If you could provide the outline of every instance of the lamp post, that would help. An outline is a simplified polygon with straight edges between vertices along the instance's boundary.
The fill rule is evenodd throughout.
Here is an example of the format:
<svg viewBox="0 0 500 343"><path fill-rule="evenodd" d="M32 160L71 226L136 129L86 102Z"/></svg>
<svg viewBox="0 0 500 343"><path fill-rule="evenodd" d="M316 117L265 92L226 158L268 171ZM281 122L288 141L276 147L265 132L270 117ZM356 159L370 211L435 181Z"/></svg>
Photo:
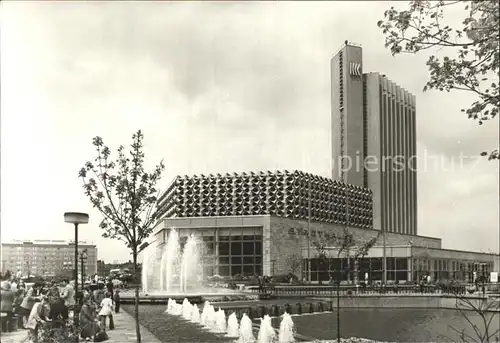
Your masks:
<svg viewBox="0 0 500 343"><path fill-rule="evenodd" d="M30 265L30 261L28 260L26 260L27 272L27 276L29 279L31 274Z"/></svg>
<svg viewBox="0 0 500 343"><path fill-rule="evenodd" d="M485 291L486 276L485 271L486 267L486 263L481 263L481 273L482 289L483 296L484 298L486 289Z"/></svg>
<svg viewBox="0 0 500 343"><path fill-rule="evenodd" d="M312 280L311 269L311 177L309 174L308 179L308 240L307 261L308 281L310 285Z"/></svg>
<svg viewBox="0 0 500 343"><path fill-rule="evenodd" d="M75 327L79 328L79 306L78 281L78 224L87 224L89 221L89 216L87 213L73 212L65 212L64 215L64 222L74 224L75 245L74 258L74 266L75 288L75 300L76 304L75 306L73 318ZM76 341L79 342L79 336L77 333L76 337Z"/></svg>
<svg viewBox="0 0 500 343"><path fill-rule="evenodd" d="M81 271L80 272L81 276L82 288L83 289L84 284L85 272L84 263L87 259L87 249L84 249L80 254L80 263L81 263L80 267Z"/></svg>

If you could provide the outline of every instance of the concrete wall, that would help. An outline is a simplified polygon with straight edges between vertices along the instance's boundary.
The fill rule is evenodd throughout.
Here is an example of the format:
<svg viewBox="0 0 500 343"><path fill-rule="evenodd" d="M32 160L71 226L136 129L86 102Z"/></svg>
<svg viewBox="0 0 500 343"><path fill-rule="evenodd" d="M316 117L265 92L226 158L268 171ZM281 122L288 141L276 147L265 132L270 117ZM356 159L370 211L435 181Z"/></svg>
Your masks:
<svg viewBox="0 0 500 343"><path fill-rule="evenodd" d="M381 151L381 140L380 99L380 77L378 73L369 73L364 75L366 84L366 91L367 129L369 133L365 139L367 139L367 150L365 164L367 171L367 178L368 186L373 192L372 198L373 200L373 227L378 230L382 230L383 204L383 199L382 184Z"/></svg>
<svg viewBox="0 0 500 343"><path fill-rule="evenodd" d="M373 192L380 191L382 225L387 231L408 234L417 234L417 200L416 161L414 157L416 153L415 108L415 97L393 82L375 73L366 74L367 82L367 106L369 113L370 121L380 120L380 126L370 125L375 131L369 131L369 145L372 153L376 153L370 145L380 143L380 154L375 156L378 160L382 169L380 186L368 184L369 188L375 187ZM381 135L379 141L375 139L377 135ZM377 96L379 90L381 86L381 93ZM376 117L370 117L373 113Z"/></svg>
<svg viewBox="0 0 500 343"><path fill-rule="evenodd" d="M358 166L353 165L347 170L345 180L342 180L340 165L341 158L346 155L353 164L363 158L363 102L362 71L362 48L358 46L346 45L331 59L332 123L332 179L339 180L351 184L363 187L364 170ZM340 93L341 89L343 93L343 102L340 102ZM353 66L360 65L357 69ZM342 64L342 71L339 69Z"/></svg>
<svg viewBox="0 0 500 343"><path fill-rule="evenodd" d="M373 295L364 295L351 297L342 296L340 299L340 307L351 308L430 308L457 309L457 307L463 309L470 309L470 306L464 301L452 296L430 295L401 295L395 296ZM489 300L479 297L468 297L468 301L476 307L480 307L482 303ZM492 306L493 313L494 312L498 311L498 306ZM332 306L336 308L336 301L334 301ZM331 300L328 298L320 298L324 300Z"/></svg>
<svg viewBox="0 0 500 343"><path fill-rule="evenodd" d="M272 272L272 264L274 264L274 274L287 274L289 271L289 260L296 255L301 255L301 247L307 247L307 238L302 235L289 235L290 228L307 230L308 226L307 221L276 217L270 217L270 234L269 238L270 254L270 262L275 261L267 268ZM441 248L441 239L428 237L405 235L393 233L386 233L386 245L410 245L434 248ZM343 233L343 226L311 222L312 239L315 239L315 231L332 232L339 234ZM356 241L365 242L377 236L379 231L366 229L351 228L350 231L355 237ZM311 248L311 257L315 254L314 248ZM300 270L295 274L300 274ZM377 245L381 245L380 241Z"/></svg>

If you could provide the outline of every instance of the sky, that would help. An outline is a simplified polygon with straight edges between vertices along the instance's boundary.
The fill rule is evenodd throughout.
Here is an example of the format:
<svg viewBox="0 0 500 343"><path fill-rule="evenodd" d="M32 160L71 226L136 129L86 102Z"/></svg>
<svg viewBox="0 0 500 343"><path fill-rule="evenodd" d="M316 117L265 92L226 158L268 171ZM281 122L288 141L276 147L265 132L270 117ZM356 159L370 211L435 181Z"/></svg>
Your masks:
<svg viewBox="0 0 500 343"><path fill-rule="evenodd" d="M417 96L417 140L418 158L428 165L418 171L418 234L443 238L443 248L499 252L499 164L476 156L499 145L498 120L479 126L459 111L475 99L467 93L422 92L427 78L426 55L405 55L393 57L384 46L384 37L376 25L390 5L405 6L405 2L339 2L181 2L31 2L3 2L1 13L1 239L72 239L73 227L63 222L63 213L69 211L89 212L91 221L80 229L80 238L97 243L100 258L109 261L131 259L122 242L102 238L98 226L101 218L84 195L78 171L87 160L94 158L92 138L99 135L113 151L121 144L129 144L133 133L141 128L145 135L147 167L151 169L163 158L166 168L160 187L166 187L177 174L200 174L285 169L296 169L330 177L330 59L346 39L362 45L364 53L364 72L378 71ZM450 20L459 20L463 12L457 11ZM472 157L460 162L460 155Z"/></svg>

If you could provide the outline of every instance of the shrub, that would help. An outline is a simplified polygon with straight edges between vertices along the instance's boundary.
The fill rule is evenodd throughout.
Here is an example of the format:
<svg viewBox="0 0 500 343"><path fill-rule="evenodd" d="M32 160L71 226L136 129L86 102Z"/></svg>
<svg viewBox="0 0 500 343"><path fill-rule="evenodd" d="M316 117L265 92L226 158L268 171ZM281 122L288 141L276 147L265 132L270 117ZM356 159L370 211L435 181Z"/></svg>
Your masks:
<svg viewBox="0 0 500 343"><path fill-rule="evenodd" d="M272 277L273 284L274 283L290 283L290 278L292 278L292 283L300 281L299 280L299 278L297 276L290 273L288 274L280 275L276 275Z"/></svg>
<svg viewBox="0 0 500 343"><path fill-rule="evenodd" d="M74 342L78 334L77 328L69 321L65 323L56 321L54 322L46 323L41 326L38 332L38 341L41 343L61 343Z"/></svg>

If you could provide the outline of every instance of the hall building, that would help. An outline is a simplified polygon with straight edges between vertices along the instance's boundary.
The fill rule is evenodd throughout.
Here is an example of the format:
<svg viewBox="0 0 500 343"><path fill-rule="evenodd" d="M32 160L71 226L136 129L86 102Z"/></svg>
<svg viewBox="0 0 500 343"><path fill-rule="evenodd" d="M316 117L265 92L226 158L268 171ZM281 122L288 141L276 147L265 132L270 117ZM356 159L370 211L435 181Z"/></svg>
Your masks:
<svg viewBox="0 0 500 343"><path fill-rule="evenodd" d="M327 281L334 274L346 269L346 263L355 258L357 279L377 282L383 279L383 261L385 256L387 281L414 281L429 275L433 280L452 279L471 282L479 276L498 270L498 255L443 249L440 238L419 236L417 227L416 98L380 73L363 73L362 47L347 42L331 59L332 103L332 178L327 178L299 171L256 172L208 175L177 176L158 200L158 208L161 219L156 227L153 239L159 247L165 243L169 230L176 229L184 240L191 234L197 235L204 244L204 276L215 275L227 276L242 275L281 275L291 273L311 282ZM347 229L357 243L349 250L339 255L331 237L342 235ZM355 251L369 242L376 242L361 258Z"/></svg>
<svg viewBox="0 0 500 343"><path fill-rule="evenodd" d="M349 257L349 252L338 257L335 247L326 247L327 263L321 264L316 243L330 242L332 235L341 236L347 227L358 247L376 238L376 244L359 260L358 279L373 282L381 281L383 251L381 231L373 228L372 213L372 193L369 189L298 171L268 172L215 175L178 176L159 199L158 209L164 218L155 229L154 240L159 247L165 244L170 230L177 229L182 243L191 234L198 236L204 247L204 276L219 275L224 276L247 275L281 275L292 273L303 279L313 282L327 281L331 275L344 269ZM441 249L441 239L393 232L385 232L387 271L387 281L413 281L429 274L433 280L444 279L471 281L481 273L488 273L494 269L495 255L461 251Z"/></svg>

